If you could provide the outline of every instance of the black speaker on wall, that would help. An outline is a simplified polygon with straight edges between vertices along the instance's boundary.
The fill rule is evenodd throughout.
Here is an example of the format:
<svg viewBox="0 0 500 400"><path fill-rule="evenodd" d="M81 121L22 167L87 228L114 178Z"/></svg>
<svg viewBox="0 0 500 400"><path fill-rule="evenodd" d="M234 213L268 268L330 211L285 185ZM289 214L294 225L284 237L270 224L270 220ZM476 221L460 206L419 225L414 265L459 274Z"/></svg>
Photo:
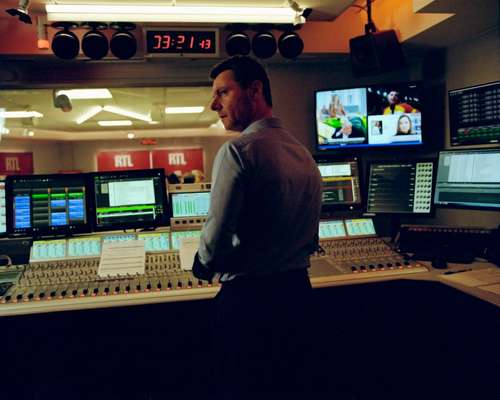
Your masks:
<svg viewBox="0 0 500 400"><path fill-rule="evenodd" d="M396 34L394 30L389 30L385 31L373 32L350 39L350 52L352 67L354 74L358 76L382 73L401 68L405 66L405 58Z"/></svg>

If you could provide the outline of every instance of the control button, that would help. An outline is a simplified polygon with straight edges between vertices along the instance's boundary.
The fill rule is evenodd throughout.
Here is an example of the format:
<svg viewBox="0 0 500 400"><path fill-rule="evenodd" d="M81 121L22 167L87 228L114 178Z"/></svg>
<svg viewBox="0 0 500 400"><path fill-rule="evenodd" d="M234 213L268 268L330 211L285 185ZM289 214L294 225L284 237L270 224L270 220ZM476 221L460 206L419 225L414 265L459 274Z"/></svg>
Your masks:
<svg viewBox="0 0 500 400"><path fill-rule="evenodd" d="M152 285L150 284L152 283L148 283L146 287L148 290L151 290Z"/></svg>
<svg viewBox="0 0 500 400"><path fill-rule="evenodd" d="M351 268L352 272L357 273L355 272L359 272L358 271L356 266L352 266Z"/></svg>
<svg viewBox="0 0 500 400"><path fill-rule="evenodd" d="M118 294L120 291L120 286L116 286L114 290L114 294Z"/></svg>
<svg viewBox="0 0 500 400"><path fill-rule="evenodd" d="M393 264L391 263L387 263L387 267L392 268L393 266Z"/></svg>
<svg viewBox="0 0 500 400"><path fill-rule="evenodd" d="M18 301L22 299L23 295L22 297L22 294L19 294L19 296L18 294L16 298Z"/></svg>
<svg viewBox="0 0 500 400"><path fill-rule="evenodd" d="M7 302L11 300L12 297L9 295L5 297L5 301Z"/></svg>
<svg viewBox="0 0 500 400"><path fill-rule="evenodd" d="M93 291L92 296L97 296L98 292L99 292L99 288L94 288Z"/></svg>
<svg viewBox="0 0 500 400"><path fill-rule="evenodd" d="M141 285L139 284L137 284L135 290L135 292L139 292L141 289Z"/></svg>
<svg viewBox="0 0 500 400"><path fill-rule="evenodd" d="M396 262L395 264L397 267L401 266L401 263L400 262Z"/></svg>
<svg viewBox="0 0 500 400"><path fill-rule="evenodd" d="M88 289L86 287L85 289L83 289L82 293L85 297L88 293Z"/></svg>
<svg viewBox="0 0 500 400"><path fill-rule="evenodd" d="M192 283L189 279L188 282L188 288L192 288Z"/></svg>
<svg viewBox="0 0 500 400"><path fill-rule="evenodd" d="M128 284L125 288L125 293L129 293L130 291L130 287Z"/></svg>
<svg viewBox="0 0 500 400"><path fill-rule="evenodd" d="M363 265L359 267L362 272L366 272L366 267Z"/></svg>
<svg viewBox="0 0 500 400"><path fill-rule="evenodd" d="M110 290L109 287L105 287L104 289L104 293L107 295L108 294Z"/></svg>
<svg viewBox="0 0 500 400"><path fill-rule="evenodd" d="M168 289L172 289L172 283L169 281L167 285L167 289L170 290Z"/></svg>
<svg viewBox="0 0 500 400"><path fill-rule="evenodd" d="M380 263L376 266L380 269L384 269L385 268L383 264Z"/></svg>
<svg viewBox="0 0 500 400"><path fill-rule="evenodd" d="M212 280L209 280L208 283L208 287L212 287Z"/></svg>
<svg viewBox="0 0 500 400"><path fill-rule="evenodd" d="M409 266L410 264L410 262L406 261L404 261L404 265L405 265Z"/></svg>
<svg viewBox="0 0 500 400"><path fill-rule="evenodd" d="M34 294L33 293L29 293L28 298L30 300L32 300L34 296Z"/></svg>
<svg viewBox="0 0 500 400"><path fill-rule="evenodd" d="M201 280L198 280L197 286L200 287L202 287L203 283Z"/></svg>
<svg viewBox="0 0 500 400"><path fill-rule="evenodd" d="M157 290L161 290L162 286L161 282L158 282L157 286Z"/></svg>
<svg viewBox="0 0 500 400"><path fill-rule="evenodd" d="M45 297L45 293L43 292L42 292L37 296L41 299L43 299Z"/></svg>
<svg viewBox="0 0 500 400"><path fill-rule="evenodd" d="M369 265L370 270L376 269L374 268L376 267L372 264Z"/></svg>
<svg viewBox="0 0 500 400"><path fill-rule="evenodd" d="M64 289L61 293L60 297L65 297L67 293L66 289L65 291Z"/></svg>
<svg viewBox="0 0 500 400"><path fill-rule="evenodd" d="M182 283L180 280L177 285L178 288L182 288Z"/></svg>
<svg viewBox="0 0 500 400"><path fill-rule="evenodd" d="M75 297L78 293L78 291L79 290L76 289L72 290L71 295L71 297Z"/></svg>

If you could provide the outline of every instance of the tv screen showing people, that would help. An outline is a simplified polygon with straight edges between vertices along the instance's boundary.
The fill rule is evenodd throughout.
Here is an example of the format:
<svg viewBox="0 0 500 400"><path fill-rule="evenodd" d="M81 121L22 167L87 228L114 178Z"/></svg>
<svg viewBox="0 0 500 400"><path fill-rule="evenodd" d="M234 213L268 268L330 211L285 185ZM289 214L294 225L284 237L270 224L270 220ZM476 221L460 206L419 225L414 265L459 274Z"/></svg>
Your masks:
<svg viewBox="0 0 500 400"><path fill-rule="evenodd" d="M381 85L347 89L316 91L316 120L317 148L321 151L343 148L362 147L422 145L422 109L420 89L416 83Z"/></svg>

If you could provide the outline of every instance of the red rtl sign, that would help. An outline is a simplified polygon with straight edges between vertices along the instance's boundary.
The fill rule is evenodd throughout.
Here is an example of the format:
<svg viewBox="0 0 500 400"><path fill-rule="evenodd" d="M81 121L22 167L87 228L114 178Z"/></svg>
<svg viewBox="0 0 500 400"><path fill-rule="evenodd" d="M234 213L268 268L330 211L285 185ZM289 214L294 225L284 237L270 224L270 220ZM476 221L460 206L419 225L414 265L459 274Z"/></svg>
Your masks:
<svg viewBox="0 0 500 400"><path fill-rule="evenodd" d="M9 175L32 174L33 172L33 153L0 153L0 175Z"/></svg>
<svg viewBox="0 0 500 400"><path fill-rule="evenodd" d="M97 155L97 171L128 170L147 169L151 168L150 162L149 151L122 151L118 152L99 152Z"/></svg>
<svg viewBox="0 0 500 400"><path fill-rule="evenodd" d="M192 148L188 149L179 149L157 150L152 151L153 168L164 168L166 176L172 173L179 175L186 174L196 170L204 172L204 164L203 166L204 157L203 148Z"/></svg>

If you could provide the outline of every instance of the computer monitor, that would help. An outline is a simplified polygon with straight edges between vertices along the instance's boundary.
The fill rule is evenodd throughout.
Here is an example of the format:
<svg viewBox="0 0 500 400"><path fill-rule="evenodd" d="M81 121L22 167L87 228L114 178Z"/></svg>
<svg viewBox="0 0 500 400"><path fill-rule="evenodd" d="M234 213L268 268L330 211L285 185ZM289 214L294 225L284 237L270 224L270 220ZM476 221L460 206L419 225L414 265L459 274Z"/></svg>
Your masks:
<svg viewBox="0 0 500 400"><path fill-rule="evenodd" d="M362 200L360 188L360 184L359 167L357 159L350 159L342 161L333 161L327 158L316 158L316 162L322 178L323 187L322 198L322 211L325 212L360 209L362 206Z"/></svg>
<svg viewBox="0 0 500 400"><path fill-rule="evenodd" d="M90 226L88 216L88 196L85 174L52 174L50 175L16 175L8 176L6 180L7 228L9 234L20 236L40 236L67 235L75 233L90 232Z"/></svg>
<svg viewBox="0 0 500 400"><path fill-rule="evenodd" d="M440 151L436 187L434 203L439 206L500 210L500 149L486 149L482 150Z"/></svg>
<svg viewBox="0 0 500 400"><path fill-rule="evenodd" d="M369 213L384 214L399 214L428 215L433 212L432 204L434 173L434 162L430 160L424 160L420 161L412 160L410 161L385 161L371 162L368 167L369 171L368 176L367 205L366 210Z"/></svg>
<svg viewBox="0 0 500 400"><path fill-rule="evenodd" d="M172 218L199 217L207 216L210 204L210 191L201 191L199 192L174 192L170 194L170 198L172 209Z"/></svg>
<svg viewBox="0 0 500 400"><path fill-rule="evenodd" d="M352 88L321 90L315 92L316 128L316 137L317 149L319 153L334 150L340 150L402 146L423 146L423 137L422 118L423 112L422 91L420 85L416 83L400 83L398 84L376 85Z"/></svg>
<svg viewBox="0 0 500 400"><path fill-rule="evenodd" d="M463 88L449 91L449 97L450 142L452 146L486 145L500 143L500 81Z"/></svg>
<svg viewBox="0 0 500 400"><path fill-rule="evenodd" d="M6 213L5 184L5 180L2 178L0 178L0 237L6 235L7 231L6 218Z"/></svg>
<svg viewBox="0 0 500 400"><path fill-rule="evenodd" d="M158 226L167 225L169 220L164 171L163 169L149 169L145 170L136 170L90 173L90 185L92 201L92 224L95 231L112 230L122 230L132 228L153 228Z"/></svg>

